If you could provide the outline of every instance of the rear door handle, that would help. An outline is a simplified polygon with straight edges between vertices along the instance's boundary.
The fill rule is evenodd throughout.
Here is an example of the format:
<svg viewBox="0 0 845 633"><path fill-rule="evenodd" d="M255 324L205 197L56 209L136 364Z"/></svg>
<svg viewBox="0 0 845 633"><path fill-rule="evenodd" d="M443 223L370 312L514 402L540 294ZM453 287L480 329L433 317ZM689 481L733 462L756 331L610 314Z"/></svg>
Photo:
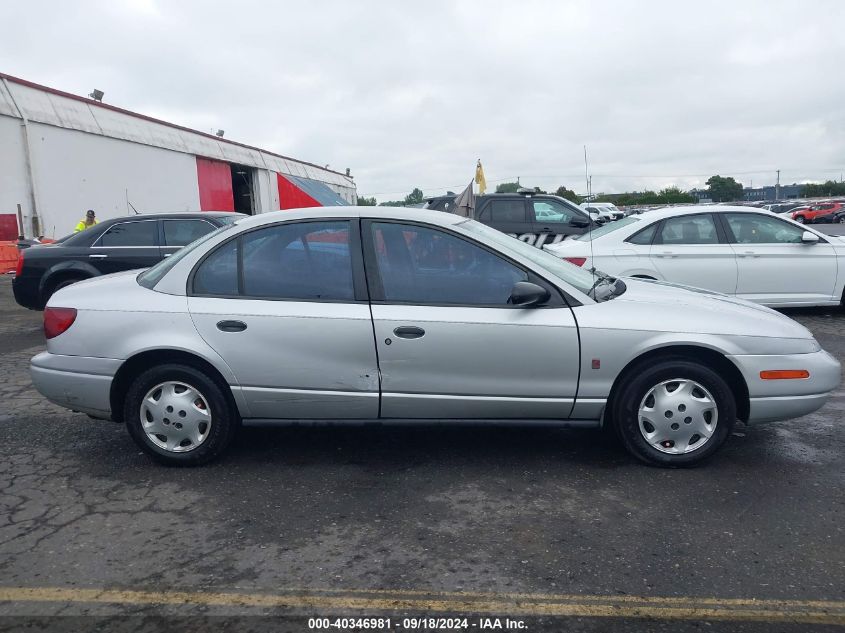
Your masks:
<svg viewBox="0 0 845 633"><path fill-rule="evenodd" d="M224 320L217 323L217 328L224 332L241 332L247 329L247 325L243 322L235 320Z"/></svg>
<svg viewBox="0 0 845 633"><path fill-rule="evenodd" d="M397 337L407 339L415 339L423 337L425 333L424 329L414 326L401 326L394 329L394 333Z"/></svg>
<svg viewBox="0 0 845 633"><path fill-rule="evenodd" d="M657 254L657 257L674 258L678 255L672 252L662 252Z"/></svg>
<svg viewBox="0 0 845 633"><path fill-rule="evenodd" d="M104 254L91 254L90 253L89 258L94 259L104 259L108 257L108 255Z"/></svg>
<svg viewBox="0 0 845 633"><path fill-rule="evenodd" d="M755 258L760 256L756 253L752 251L744 251L746 252L738 253L738 257L746 257Z"/></svg>

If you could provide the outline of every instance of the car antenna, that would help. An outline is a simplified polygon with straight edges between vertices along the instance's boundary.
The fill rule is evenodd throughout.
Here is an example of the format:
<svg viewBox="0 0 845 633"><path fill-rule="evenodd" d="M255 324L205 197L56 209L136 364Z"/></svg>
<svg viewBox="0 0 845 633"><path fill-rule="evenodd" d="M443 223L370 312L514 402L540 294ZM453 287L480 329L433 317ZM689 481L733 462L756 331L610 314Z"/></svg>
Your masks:
<svg viewBox="0 0 845 633"><path fill-rule="evenodd" d="M129 200L128 195L128 189L125 189L126 201L128 207L130 207L135 214L138 215L140 214L138 210L134 207Z"/></svg>
<svg viewBox="0 0 845 633"><path fill-rule="evenodd" d="M590 256L591 266L590 271L593 276L593 287L595 287L596 279L596 272L594 258L594 250L592 236L592 229L593 219L588 207L587 211L588 221L589 219L588 231L590 246ZM586 198L588 202L591 196L590 185L590 179L588 173L587 149L585 144L584 146L585 171L586 193ZM593 291L593 297L595 300L595 291Z"/></svg>

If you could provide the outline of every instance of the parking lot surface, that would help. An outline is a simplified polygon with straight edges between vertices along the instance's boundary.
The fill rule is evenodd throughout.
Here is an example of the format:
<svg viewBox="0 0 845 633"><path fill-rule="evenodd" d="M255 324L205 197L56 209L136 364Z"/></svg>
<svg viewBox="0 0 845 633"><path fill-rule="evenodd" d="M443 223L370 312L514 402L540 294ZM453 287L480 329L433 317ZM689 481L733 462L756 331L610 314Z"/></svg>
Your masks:
<svg viewBox="0 0 845 633"><path fill-rule="evenodd" d="M0 279L0 444L0 629L77 627L79 617L104 619L116 627L130 613L132 630L154 630L157 616L177 617L183 629L208 625L207 617L241 630L307 630L305 620L257 618L253 616L350 615L471 615L470 628L482 616L521 619L529 630L768 631L834 630L845 626L845 435L842 428L845 393L840 389L821 411L798 420L736 429L726 445L706 466L686 471L644 467L599 433L537 428L331 426L243 430L231 451L207 468L179 469L156 466L139 452L122 425L95 420L51 405L31 388L28 359L44 347L40 315L15 305L9 278ZM818 309L788 312L811 329L826 350L845 360L845 312Z"/></svg>

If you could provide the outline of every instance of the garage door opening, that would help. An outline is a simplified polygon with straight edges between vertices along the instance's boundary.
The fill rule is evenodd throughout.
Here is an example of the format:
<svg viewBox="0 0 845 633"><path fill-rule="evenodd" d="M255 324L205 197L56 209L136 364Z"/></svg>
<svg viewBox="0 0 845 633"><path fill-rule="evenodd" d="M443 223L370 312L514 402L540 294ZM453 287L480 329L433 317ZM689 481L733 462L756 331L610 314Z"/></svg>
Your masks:
<svg viewBox="0 0 845 633"><path fill-rule="evenodd" d="M231 164L232 191L235 211L252 215L256 213L255 186L256 169L247 166L236 164Z"/></svg>

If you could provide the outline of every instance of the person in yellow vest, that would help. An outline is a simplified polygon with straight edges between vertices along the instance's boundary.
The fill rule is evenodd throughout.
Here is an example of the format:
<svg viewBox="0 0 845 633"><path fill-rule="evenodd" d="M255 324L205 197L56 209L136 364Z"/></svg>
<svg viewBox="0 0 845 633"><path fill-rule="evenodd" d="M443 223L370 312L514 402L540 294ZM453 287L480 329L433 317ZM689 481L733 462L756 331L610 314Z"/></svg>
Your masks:
<svg viewBox="0 0 845 633"><path fill-rule="evenodd" d="M73 232L79 232L91 227L97 224L94 211L89 209L86 214L86 217L77 224Z"/></svg>

